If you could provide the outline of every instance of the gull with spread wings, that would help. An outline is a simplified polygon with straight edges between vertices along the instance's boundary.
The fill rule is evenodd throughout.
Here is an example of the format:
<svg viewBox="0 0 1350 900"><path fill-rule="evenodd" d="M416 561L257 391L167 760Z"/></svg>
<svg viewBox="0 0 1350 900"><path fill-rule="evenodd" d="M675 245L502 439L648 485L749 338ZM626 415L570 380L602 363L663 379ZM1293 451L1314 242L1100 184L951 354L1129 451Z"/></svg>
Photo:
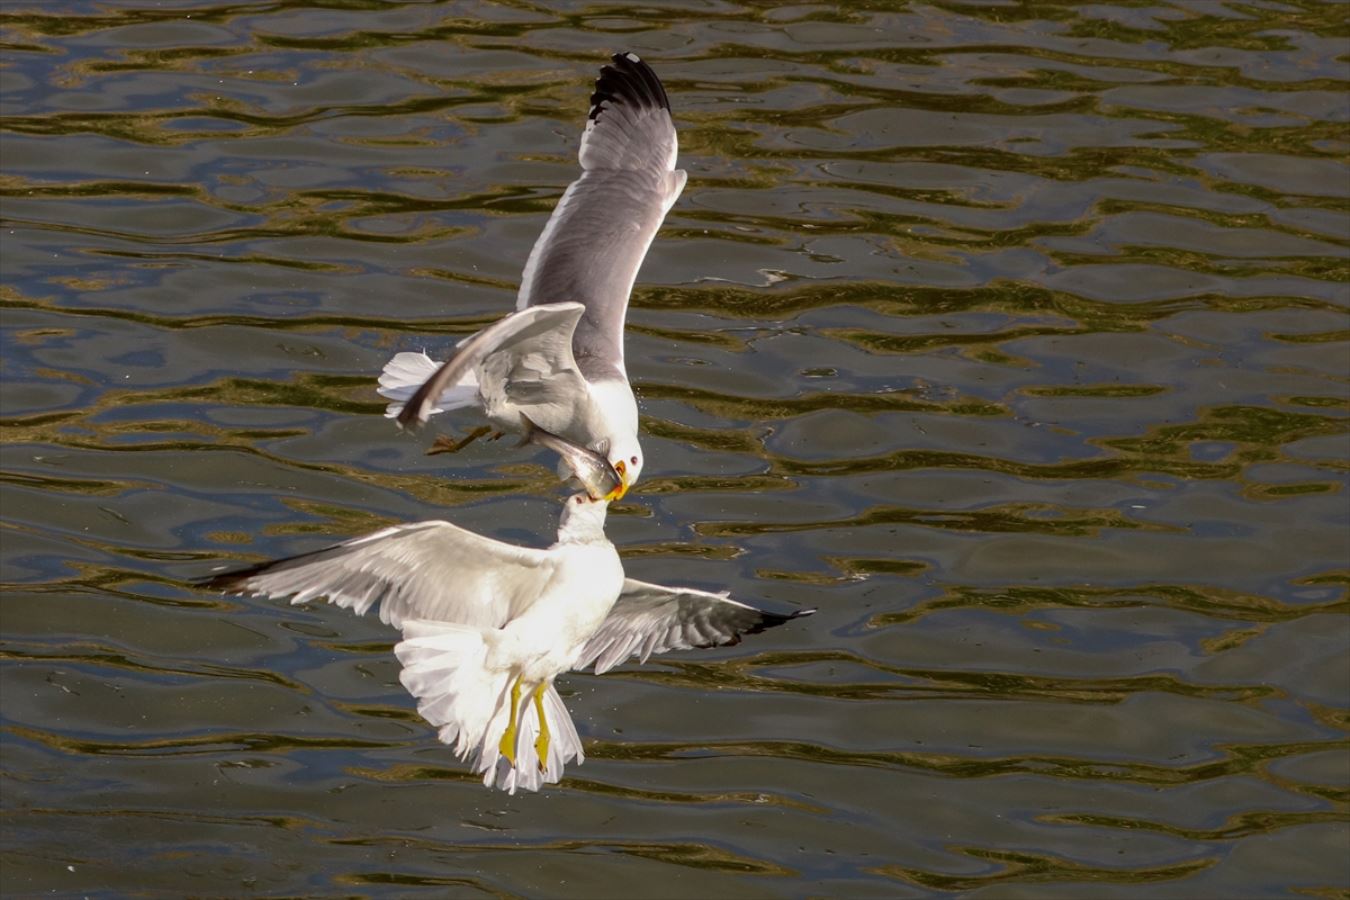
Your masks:
<svg viewBox="0 0 1350 900"><path fill-rule="evenodd" d="M665 90L652 68L632 53L622 53L601 69L580 145L581 177L568 186L526 262L515 312L459 343L451 360L439 364L423 353L400 352L387 364L380 379L380 393L393 401L387 411L405 428L416 427L438 412L477 406L497 430L529 434L531 426L606 457L618 480L605 499L620 499L639 477L644 460L638 439L638 411L625 367L623 332L630 293L638 270L658 229L686 183L686 172L675 169L677 139Z"/></svg>
<svg viewBox="0 0 1350 900"><path fill-rule="evenodd" d="M513 792L558 782L568 761L584 762L582 745L571 718L552 682L559 673L593 664L597 675L634 656L644 662L652 653L726 645L814 610L781 615L759 610L720 595L688 588L672 588L626 579L616 550L603 533L608 501L593 501L584 492L566 500L555 545L542 550L499 542L443 521L427 521L391 527L314 552L210 576L200 585L232 593L288 598L295 604L322 597L362 615L378 602L380 619L403 633L394 651L402 667L400 681L418 701L418 711L488 785Z"/></svg>

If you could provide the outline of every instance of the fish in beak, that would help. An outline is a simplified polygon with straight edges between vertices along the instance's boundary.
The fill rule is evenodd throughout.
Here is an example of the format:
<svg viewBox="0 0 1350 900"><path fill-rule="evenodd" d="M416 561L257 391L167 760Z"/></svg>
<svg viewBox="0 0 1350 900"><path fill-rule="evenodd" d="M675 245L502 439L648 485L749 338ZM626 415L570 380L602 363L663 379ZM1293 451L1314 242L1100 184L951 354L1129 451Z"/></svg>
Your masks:
<svg viewBox="0 0 1350 900"><path fill-rule="evenodd" d="M623 462L618 470L600 453L572 442L540 427L522 414L527 429L521 444L534 443L556 452L571 470L591 499L611 501L623 497L629 486L623 475Z"/></svg>

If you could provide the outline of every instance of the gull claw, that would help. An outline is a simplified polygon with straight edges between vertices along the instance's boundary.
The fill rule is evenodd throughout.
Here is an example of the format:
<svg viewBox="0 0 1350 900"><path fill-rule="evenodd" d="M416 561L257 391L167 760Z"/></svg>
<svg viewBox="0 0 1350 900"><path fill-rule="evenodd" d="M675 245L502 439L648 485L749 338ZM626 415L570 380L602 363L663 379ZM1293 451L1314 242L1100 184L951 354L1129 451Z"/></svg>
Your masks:
<svg viewBox="0 0 1350 900"><path fill-rule="evenodd" d="M548 726L543 705L543 697L547 687L547 682L542 682L533 690L533 699L536 709L539 725L539 733L534 744L537 757L537 762L540 772L545 772L551 735Z"/></svg>
<svg viewBox="0 0 1350 900"><path fill-rule="evenodd" d="M426 455L435 455L443 453L456 453L480 437L489 433L492 429L487 426L480 426L468 432L464 437L457 441L442 435L436 438L431 448L427 450Z"/></svg>

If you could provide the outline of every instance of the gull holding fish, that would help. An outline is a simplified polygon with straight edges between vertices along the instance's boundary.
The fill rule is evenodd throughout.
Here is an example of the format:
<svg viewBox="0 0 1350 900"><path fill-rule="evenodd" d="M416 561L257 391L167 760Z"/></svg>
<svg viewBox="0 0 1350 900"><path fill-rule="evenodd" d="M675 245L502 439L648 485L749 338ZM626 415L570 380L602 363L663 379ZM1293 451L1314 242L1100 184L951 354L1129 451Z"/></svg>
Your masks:
<svg viewBox="0 0 1350 900"><path fill-rule="evenodd" d="M561 779L565 763L585 761L580 737L553 683L559 673L593 664L597 675L635 655L644 661L653 653L738 643L742 637L815 611L778 615L732 601L727 596L686 588L669 588L626 579L616 550L603 531L608 503L577 493L565 502L555 543L547 549L531 549L493 540L444 521L427 521L391 527L314 552L210 576L200 586L232 593L289 598L294 605L322 597L362 615L378 603L380 619L403 633L394 651L402 667L399 680L418 701L418 711L490 787L536 791Z"/></svg>
<svg viewBox="0 0 1350 900"><path fill-rule="evenodd" d="M580 145L581 176L567 188L525 264L515 312L460 342L449 361L439 364L424 353L399 353L387 364L380 378L380 394L392 400L387 413L407 429L416 427L438 412L476 406L498 431L529 434L532 427L606 457L620 482L604 499L619 500L638 478L644 462L638 438L638 410L625 367L623 335L629 296L639 268L658 229L686 183L686 172L675 169L677 140L666 92L652 68L632 53L622 53L601 69Z"/></svg>

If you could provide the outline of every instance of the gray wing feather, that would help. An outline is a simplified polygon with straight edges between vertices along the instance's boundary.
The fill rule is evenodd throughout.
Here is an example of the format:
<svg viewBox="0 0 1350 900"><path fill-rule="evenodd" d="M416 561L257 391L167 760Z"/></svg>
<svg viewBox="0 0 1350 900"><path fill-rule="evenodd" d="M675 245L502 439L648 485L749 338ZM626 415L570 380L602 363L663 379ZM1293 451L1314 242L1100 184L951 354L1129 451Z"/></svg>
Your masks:
<svg viewBox="0 0 1350 900"><path fill-rule="evenodd" d="M574 356L586 378L624 377L623 332L629 295L646 253L668 211L684 187L687 173L675 170L677 139L665 91L651 68L632 54L619 54L601 71L579 152L583 175L568 187L532 251L524 271L518 299L518 308L562 301L579 301L587 307L573 337Z"/></svg>
<svg viewBox="0 0 1350 900"><path fill-rule="evenodd" d="M519 547L490 539L443 521L429 521L392 527L318 551L211 576L199 582L202 587L234 593L290 598L293 605L320 597L362 615L379 602L381 620L398 628L405 619L425 619L481 627L501 627L525 611L539 596L556 568L550 551Z"/></svg>
<svg viewBox="0 0 1350 900"><path fill-rule="evenodd" d="M427 421L443 391L459 382L470 371L478 372L479 395L502 390L508 399L520 404L557 401L586 394L571 348L573 333L585 307L576 303L538 305L511 314L463 341L454 355L411 395L396 418L402 427L413 427Z"/></svg>
<svg viewBox="0 0 1350 900"><path fill-rule="evenodd" d="M644 662L653 654L678 649L704 648L739 643L743 634L754 634L797 617L812 614L814 609L784 615L767 612L730 599L726 593L712 593L689 588L673 588L625 579L623 590L605 621L584 647L572 668L580 670L594 662L596 674L601 674L633 656Z"/></svg>

